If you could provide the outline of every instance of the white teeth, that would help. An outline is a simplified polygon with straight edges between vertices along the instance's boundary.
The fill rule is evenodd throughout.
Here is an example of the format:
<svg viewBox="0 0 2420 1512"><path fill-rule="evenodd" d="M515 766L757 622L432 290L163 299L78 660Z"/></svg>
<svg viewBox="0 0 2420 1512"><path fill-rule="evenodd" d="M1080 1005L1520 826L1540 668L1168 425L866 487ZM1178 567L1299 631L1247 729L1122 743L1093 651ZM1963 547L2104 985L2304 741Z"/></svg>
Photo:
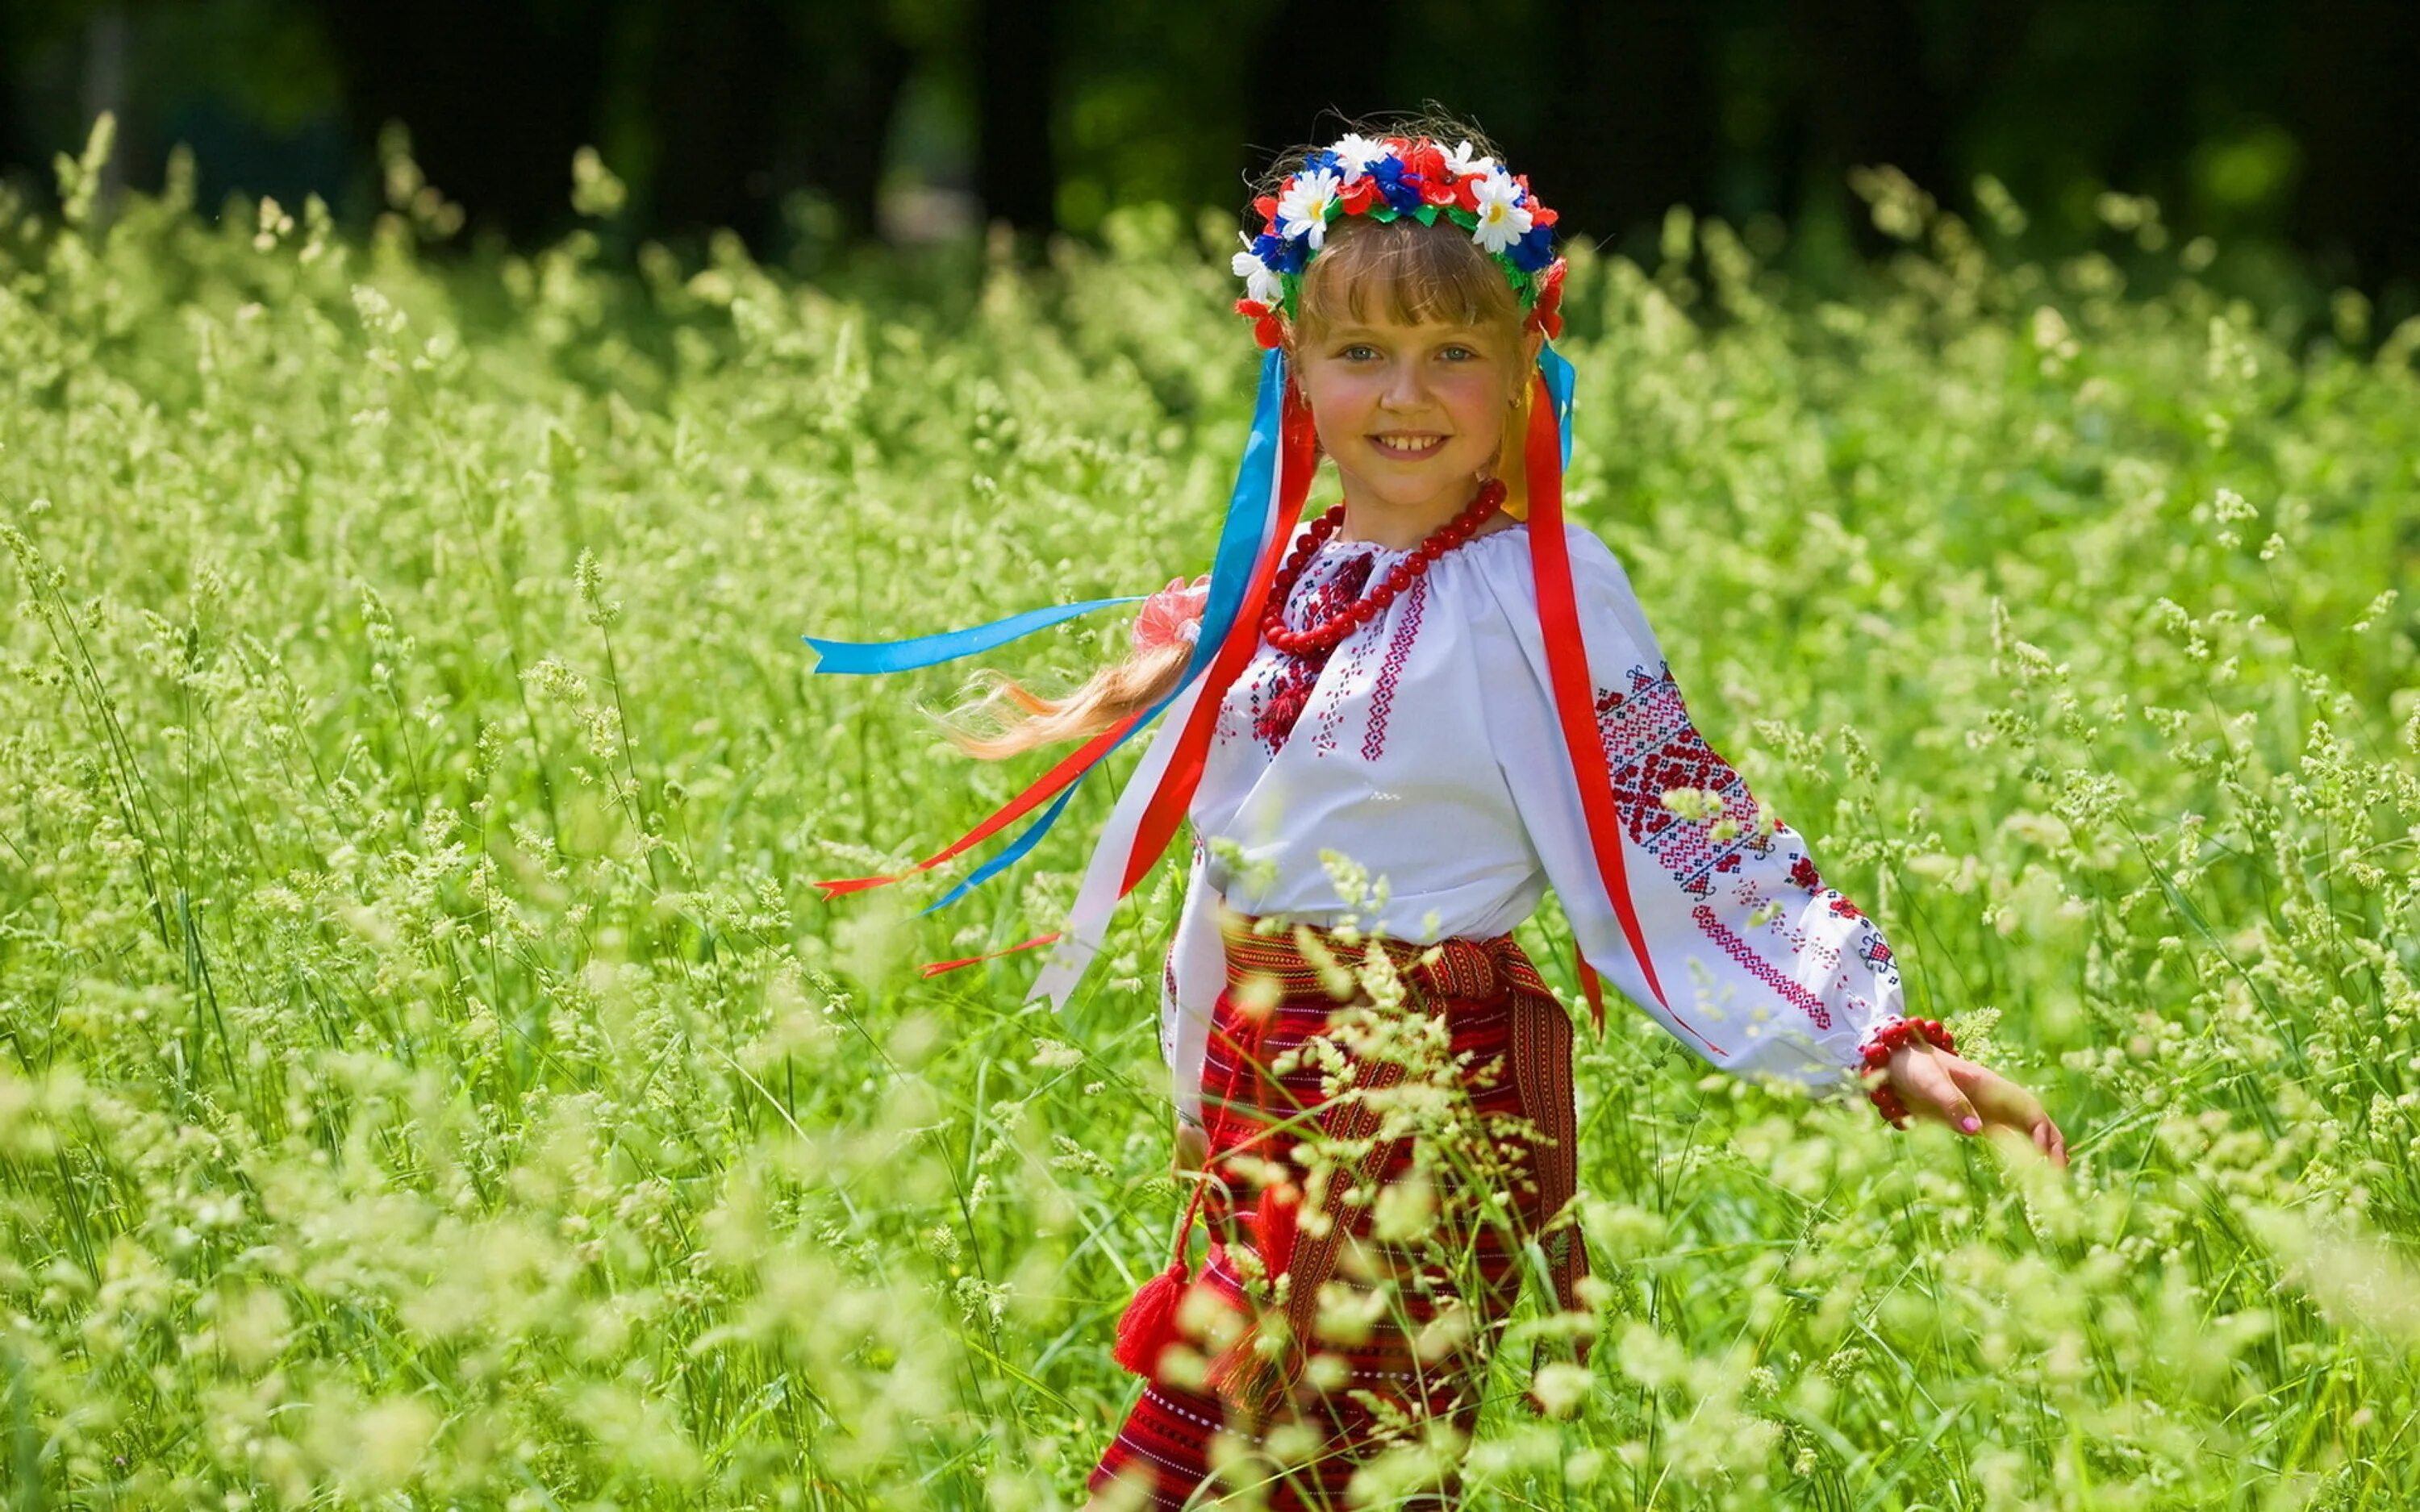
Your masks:
<svg viewBox="0 0 2420 1512"><path fill-rule="evenodd" d="M1437 442L1442 438L1433 435L1415 439L1378 437L1373 440L1382 449L1400 452L1416 452L1424 450Z"/></svg>

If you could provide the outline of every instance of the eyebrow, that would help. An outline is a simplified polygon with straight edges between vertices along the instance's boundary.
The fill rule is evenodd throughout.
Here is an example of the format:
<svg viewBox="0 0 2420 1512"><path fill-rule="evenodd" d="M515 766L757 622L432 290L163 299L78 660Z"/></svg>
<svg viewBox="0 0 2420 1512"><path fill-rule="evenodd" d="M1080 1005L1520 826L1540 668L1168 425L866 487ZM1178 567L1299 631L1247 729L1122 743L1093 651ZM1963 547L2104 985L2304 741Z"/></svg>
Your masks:
<svg viewBox="0 0 2420 1512"><path fill-rule="evenodd" d="M1351 323L1342 324L1331 327L1326 339L1333 340L1348 337L1382 335L1404 331L1419 332L1435 329L1447 335L1465 336L1483 334L1484 328L1476 324L1437 322L1423 322L1418 325L1380 327Z"/></svg>

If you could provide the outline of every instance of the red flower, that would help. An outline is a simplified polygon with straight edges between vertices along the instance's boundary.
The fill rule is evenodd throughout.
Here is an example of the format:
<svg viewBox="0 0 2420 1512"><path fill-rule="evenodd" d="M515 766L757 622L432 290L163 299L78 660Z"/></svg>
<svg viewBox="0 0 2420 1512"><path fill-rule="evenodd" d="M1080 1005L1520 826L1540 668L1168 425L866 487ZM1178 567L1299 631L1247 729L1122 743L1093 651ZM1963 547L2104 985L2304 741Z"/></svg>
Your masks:
<svg viewBox="0 0 2420 1512"><path fill-rule="evenodd" d="M1255 339L1263 348L1276 348L1282 344L1282 328L1277 314L1269 305L1248 299L1239 299L1235 305L1236 313L1255 319Z"/></svg>
<svg viewBox="0 0 2420 1512"><path fill-rule="evenodd" d="M1559 212L1544 207L1538 199L1531 188L1526 175L1515 175L1514 181L1523 192L1523 204L1531 213L1533 225L1553 226L1559 219Z"/></svg>
<svg viewBox="0 0 2420 1512"><path fill-rule="evenodd" d="M1485 176L1477 174L1461 176L1455 182L1453 203L1466 211L1476 212L1478 208L1475 189Z"/></svg>
<svg viewBox="0 0 2420 1512"><path fill-rule="evenodd" d="M1379 195L1379 183L1373 176L1366 175L1340 191L1339 199L1346 215L1363 214Z"/></svg>
<svg viewBox="0 0 2420 1512"><path fill-rule="evenodd" d="M1430 139L1424 137L1399 154L1406 173L1419 177L1422 203L1442 206L1453 203L1456 196L1455 177L1448 165L1444 152Z"/></svg>
<svg viewBox="0 0 2420 1512"><path fill-rule="evenodd" d="M1559 257L1538 276L1535 284L1536 299L1526 323L1532 329L1544 329L1550 338L1559 338L1563 326L1559 306L1568 261Z"/></svg>
<svg viewBox="0 0 2420 1512"><path fill-rule="evenodd" d="M1275 196L1263 195L1255 198L1252 203L1253 209L1273 225L1277 212L1278 201Z"/></svg>

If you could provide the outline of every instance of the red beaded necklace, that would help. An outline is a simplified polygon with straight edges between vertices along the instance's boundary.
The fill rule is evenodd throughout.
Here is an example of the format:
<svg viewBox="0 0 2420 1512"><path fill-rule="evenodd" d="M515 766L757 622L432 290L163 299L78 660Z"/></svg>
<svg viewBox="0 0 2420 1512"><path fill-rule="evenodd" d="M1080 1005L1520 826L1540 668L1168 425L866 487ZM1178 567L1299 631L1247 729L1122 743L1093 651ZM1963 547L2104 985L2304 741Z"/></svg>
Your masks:
<svg viewBox="0 0 2420 1512"><path fill-rule="evenodd" d="M1508 490L1502 481L1490 479L1481 487L1471 504L1393 566L1373 591L1327 619L1297 631L1285 625L1282 612L1296 581L1320 547L1342 524L1345 506L1340 502L1313 522L1275 576L1262 626L1264 638L1278 649L1295 656L1313 655L1332 648L1356 630L1374 620L1401 592L1440 557L1467 542L1481 525L1502 505Z"/></svg>

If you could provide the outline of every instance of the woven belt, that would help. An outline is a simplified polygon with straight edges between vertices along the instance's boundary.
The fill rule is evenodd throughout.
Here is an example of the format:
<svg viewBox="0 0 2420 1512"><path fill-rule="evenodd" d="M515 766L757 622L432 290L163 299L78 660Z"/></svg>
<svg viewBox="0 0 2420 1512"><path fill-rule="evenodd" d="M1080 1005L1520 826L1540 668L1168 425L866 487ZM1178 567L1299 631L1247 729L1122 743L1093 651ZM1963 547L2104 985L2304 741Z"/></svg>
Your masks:
<svg viewBox="0 0 2420 1512"><path fill-rule="evenodd" d="M1431 947L1387 939L1377 943L1410 987L1421 995L1484 1001L1508 994L1512 998L1511 1059L1522 1110L1541 1136L1530 1151L1545 1223L1538 1235L1558 1308L1579 1311L1578 1282L1588 1273L1585 1249L1571 1205L1576 1191L1576 1119L1571 1020L1511 933L1481 939L1454 936ZM1298 1230L1290 1255L1269 1264L1292 1275L1286 1355L1275 1371L1231 1373L1245 1405L1264 1412L1269 1394L1294 1381L1316 1317L1318 1290L1333 1271L1344 1231L1346 1193L1373 1181L1386 1154L1373 1141L1358 1170L1330 1176L1322 1208L1328 1221L1318 1237ZM1345 946L1328 930L1302 924L1284 933L1255 934L1250 918L1230 912L1222 924L1230 989L1256 979L1272 981L1287 999L1334 993L1296 936L1306 933L1347 969L1365 959L1369 942ZM1331 1141L1369 1140L1379 1119L1369 1099L1339 1095L1320 1109L1321 1133ZM1358 1062L1350 1091L1379 1092L1403 1077L1400 1062ZM1585 1363L1589 1342L1584 1335L1576 1342L1576 1357Z"/></svg>

